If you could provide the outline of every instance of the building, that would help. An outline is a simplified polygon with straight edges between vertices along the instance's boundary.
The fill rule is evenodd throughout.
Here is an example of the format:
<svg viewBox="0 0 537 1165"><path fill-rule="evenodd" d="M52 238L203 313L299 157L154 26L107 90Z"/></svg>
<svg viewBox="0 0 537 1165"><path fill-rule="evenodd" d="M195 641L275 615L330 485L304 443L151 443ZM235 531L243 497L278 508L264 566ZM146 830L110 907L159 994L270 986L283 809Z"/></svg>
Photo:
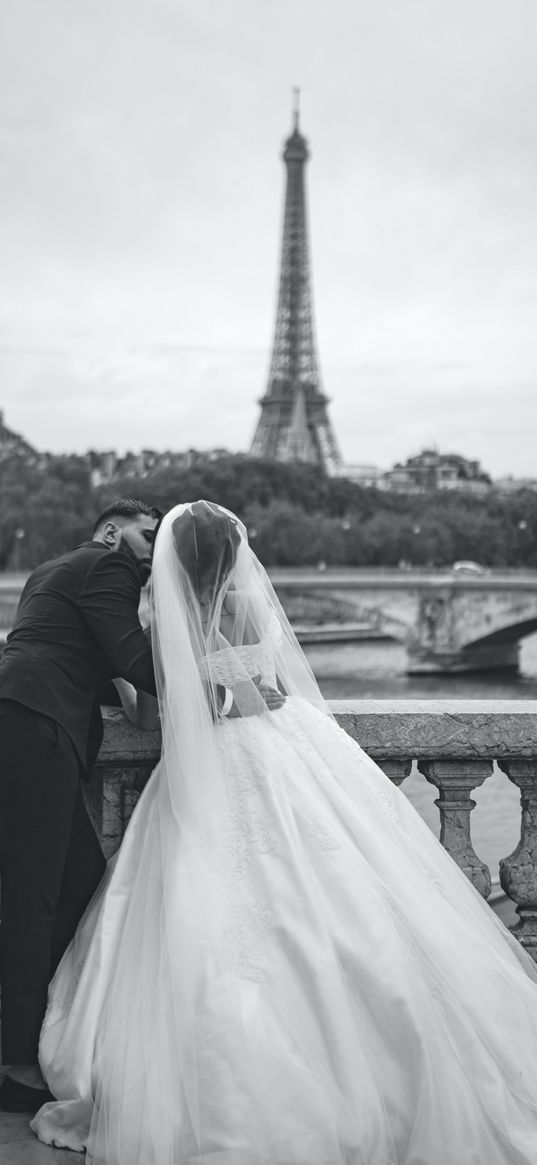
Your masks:
<svg viewBox="0 0 537 1165"><path fill-rule="evenodd" d="M123 456L119 456L115 450L99 451L92 450L86 455L89 466L91 483L93 488L125 478L145 478L149 473L170 469L174 470L189 468L200 458L213 460L222 455L222 451L214 450L202 455L193 450L182 452L166 451L160 452L143 448L139 453L128 452Z"/></svg>
<svg viewBox="0 0 537 1165"><path fill-rule="evenodd" d="M351 481L365 488L379 488L379 483L383 476L382 471L376 466L369 464L349 464L343 463L339 468L335 475Z"/></svg>
<svg viewBox="0 0 537 1165"><path fill-rule="evenodd" d="M479 462L475 460L469 460L458 454L444 454L432 447L408 459L404 464L398 463L379 478L378 488L389 491L405 493L423 493L436 490L457 491L478 494L487 493L491 488L491 479L482 469Z"/></svg>
<svg viewBox="0 0 537 1165"><path fill-rule="evenodd" d="M494 480L492 484L494 491L505 496L510 496L522 491L530 491L537 492L537 479L531 478L516 478L512 476L507 476L502 478Z"/></svg>

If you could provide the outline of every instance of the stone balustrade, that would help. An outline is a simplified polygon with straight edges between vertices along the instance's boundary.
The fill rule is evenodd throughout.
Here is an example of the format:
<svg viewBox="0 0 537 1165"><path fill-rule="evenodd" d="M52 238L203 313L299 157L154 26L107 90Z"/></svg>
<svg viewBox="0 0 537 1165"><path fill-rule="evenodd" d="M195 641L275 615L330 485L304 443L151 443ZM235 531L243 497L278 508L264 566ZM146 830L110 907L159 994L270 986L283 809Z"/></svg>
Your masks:
<svg viewBox="0 0 537 1165"><path fill-rule="evenodd" d="M514 852L500 861L500 880L503 890L515 904L520 920L514 933L537 962L537 703L527 701L404 701L331 701L331 707L341 727L371 755L394 783L401 785L415 761L423 777L439 790L440 841L485 898L491 891L490 870L474 851L471 833L471 812L476 804L470 794L492 774L494 760L521 792L521 838ZM96 771L87 789L88 804L107 856L115 851L138 798L159 756L160 734L143 732L130 725L120 710L105 709L105 735Z"/></svg>

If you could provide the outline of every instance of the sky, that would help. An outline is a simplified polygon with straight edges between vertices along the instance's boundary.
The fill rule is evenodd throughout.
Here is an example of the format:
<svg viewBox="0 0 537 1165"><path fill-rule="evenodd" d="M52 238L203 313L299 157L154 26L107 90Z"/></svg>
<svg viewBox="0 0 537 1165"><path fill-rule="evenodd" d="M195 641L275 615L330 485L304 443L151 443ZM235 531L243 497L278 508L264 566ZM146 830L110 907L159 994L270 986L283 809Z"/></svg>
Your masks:
<svg viewBox="0 0 537 1165"><path fill-rule="evenodd" d="M281 150L291 127L292 87L301 87L301 128L311 147L307 187L315 323L323 387L330 399L330 415L345 461L389 467L428 446L478 459L491 475L537 476L535 445L537 402L537 3L525 0L3 0L0 15L0 404L6 424L38 448L58 451L214 448L248 451L267 382L276 308L285 179Z"/></svg>

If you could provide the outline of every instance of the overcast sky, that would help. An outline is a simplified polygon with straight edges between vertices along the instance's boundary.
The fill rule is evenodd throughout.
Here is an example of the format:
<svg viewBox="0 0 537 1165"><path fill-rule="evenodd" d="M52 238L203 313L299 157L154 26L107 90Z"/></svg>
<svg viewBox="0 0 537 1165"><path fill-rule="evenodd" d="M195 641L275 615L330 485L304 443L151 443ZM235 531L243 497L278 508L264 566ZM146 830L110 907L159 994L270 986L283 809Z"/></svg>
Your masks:
<svg viewBox="0 0 537 1165"><path fill-rule="evenodd" d="M249 447L266 383L274 328L284 192L283 142L291 127L291 88L301 86L301 126L313 152L307 173L315 316L322 377L344 459L387 467L431 444L478 459L491 474L537 475L535 444L537 403L537 2L525 0L3 0L0 18L0 137L2 152L0 311L0 403L6 423L42 450Z"/></svg>

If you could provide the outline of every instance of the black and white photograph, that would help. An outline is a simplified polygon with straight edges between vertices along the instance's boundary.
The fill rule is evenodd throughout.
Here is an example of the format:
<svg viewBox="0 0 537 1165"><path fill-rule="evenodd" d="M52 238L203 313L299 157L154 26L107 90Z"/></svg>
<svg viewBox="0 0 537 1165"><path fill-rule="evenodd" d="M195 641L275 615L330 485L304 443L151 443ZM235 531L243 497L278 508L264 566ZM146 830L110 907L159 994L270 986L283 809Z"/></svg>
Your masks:
<svg viewBox="0 0 537 1165"><path fill-rule="evenodd" d="M532 0L68 0L4 0L0 15L0 1153L1 1165L537 1165L537 8Z"/></svg>

